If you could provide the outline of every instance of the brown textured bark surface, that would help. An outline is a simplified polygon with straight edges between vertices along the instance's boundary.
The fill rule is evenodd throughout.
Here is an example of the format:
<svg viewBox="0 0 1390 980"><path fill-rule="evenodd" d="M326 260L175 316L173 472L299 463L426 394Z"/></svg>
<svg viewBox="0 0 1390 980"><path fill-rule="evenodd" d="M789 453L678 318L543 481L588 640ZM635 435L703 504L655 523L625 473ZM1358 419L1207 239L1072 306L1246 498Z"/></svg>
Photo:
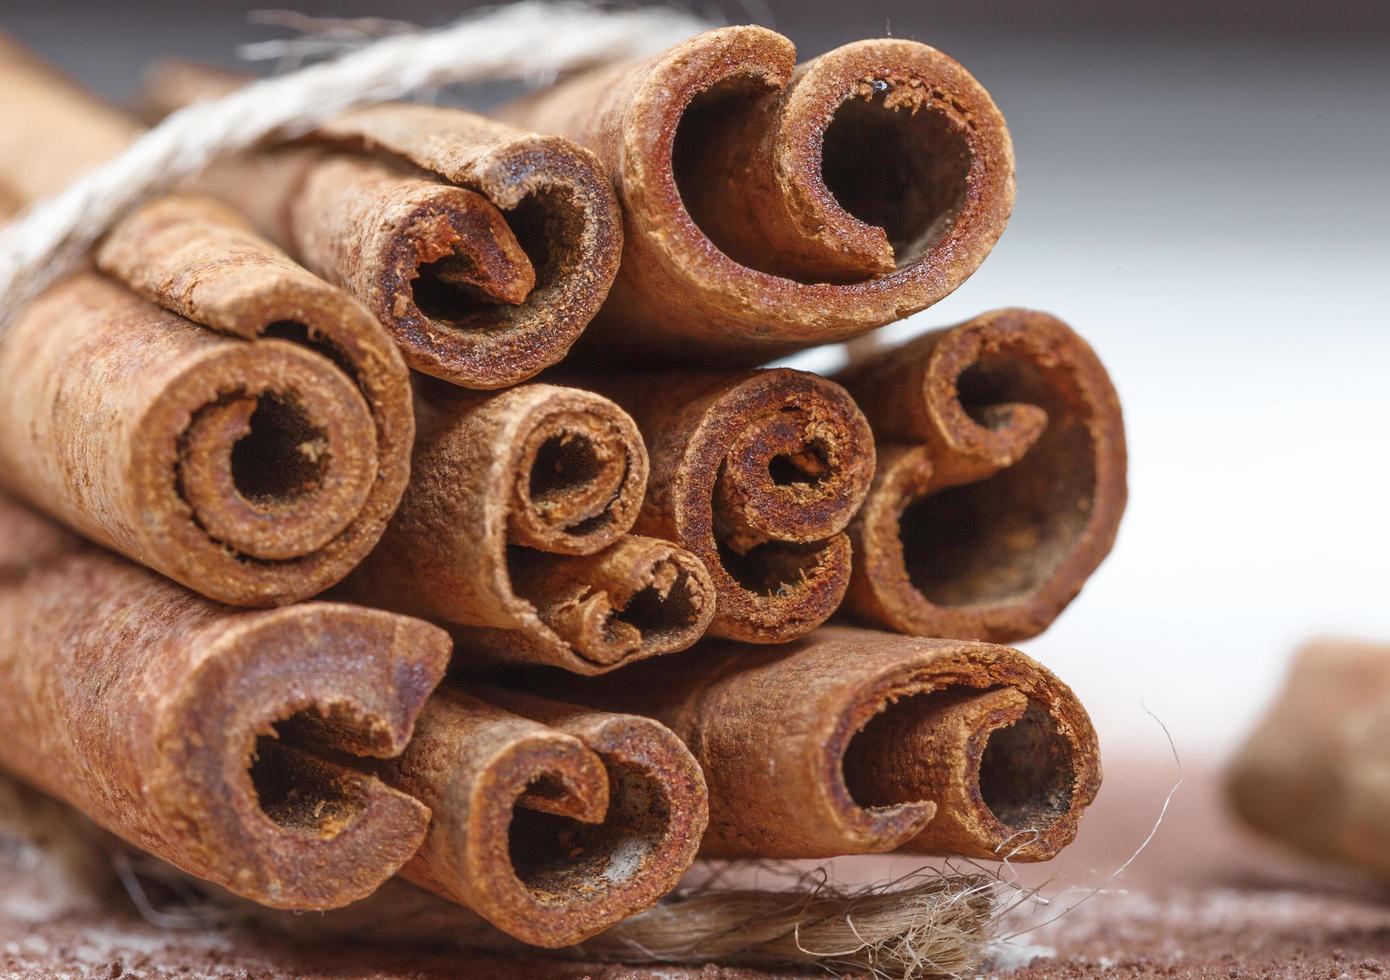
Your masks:
<svg viewBox="0 0 1390 980"><path fill-rule="evenodd" d="M1107 373L1089 346L1059 319L1036 311L1004 308L878 354L837 376L869 417L879 448L879 466L864 506L850 527L856 559L845 607L855 616L904 633L1002 641L1025 639L1043 631L1076 595L1111 549L1127 501L1127 452L1120 403Z"/></svg>
<svg viewBox="0 0 1390 980"><path fill-rule="evenodd" d="M110 281L87 273L57 285L18 317L0 350L0 368L6 380L0 442L4 486L84 533L220 601L251 605L277 604L307 597L338 581L376 543L406 483L413 428L406 368L386 334L361 305L296 265L223 206L197 196L171 195L142 206L119 221L94 256L99 268L151 301L144 303ZM122 117L0 37L6 60L0 75L5 129L62 133L63 158L0 149L0 177L29 200L57 190L78 173L118 152L137 129Z"/></svg>
<svg viewBox="0 0 1390 980"><path fill-rule="evenodd" d="M698 764L673 733L648 718L606 713L490 688L444 688L433 697L420 716L414 737L400 757L381 765L381 778L428 805L435 814L420 852L401 870L405 878L465 905L511 935L536 946L557 947L575 943L652 904L673 888L694 860L708 817L707 795Z"/></svg>
<svg viewBox="0 0 1390 980"><path fill-rule="evenodd" d="M480 395L426 382L417 401L420 423L411 485L379 547L348 582L349 593L362 601L450 623L466 655L549 664L580 673L599 673L642 658L686 648L702 635L716 611L710 576L696 557L662 539L627 534L637 517L648 475L648 458L636 425L617 405L591 392L545 384L526 385L493 395Z"/></svg>
<svg viewBox="0 0 1390 980"><path fill-rule="evenodd" d="M566 688L571 697L612 709L642 712L660 720L688 744L703 769L710 796L710 825L701 853L713 857L803 858L894 851L1038 862L1053 857L1075 837L1080 817L1101 786L1098 741L1088 716L1069 687L1025 655L1007 647L968 641L912 638L845 627L825 627L811 635L777 648L708 640L685 654L636 666L620 675Z"/></svg>
<svg viewBox="0 0 1390 980"><path fill-rule="evenodd" d="M534 134L460 110L422 105L380 105L350 112L319 130L314 141L329 147L267 152L215 167L202 186L252 215L261 228L322 276L354 292L391 331L411 367L464 387L495 390L524 380L562 359L601 305L616 274L622 246L621 218L609 180L593 154L564 138ZM246 79L187 63L159 64L146 81L145 100L157 113L230 91Z"/></svg>
<svg viewBox="0 0 1390 980"><path fill-rule="evenodd" d="M696 356L733 363L757 363L798 348L847 338L925 309L957 287L981 264L1007 223L1014 197L1013 150L1003 118L981 85L960 64L925 44L893 39L855 42L797 66L791 41L761 27L730 27L701 34L641 63L597 69L511 106L502 115L520 125L568 136L593 149L612 175L624 210L624 261L611 295L582 346L602 355L618 351L671 362Z"/></svg>
<svg viewBox="0 0 1390 980"><path fill-rule="evenodd" d="M577 382L613 398L636 419L651 455L651 477L635 530L674 542L698 557L709 571L718 598L711 634L750 642L779 643L810 632L832 614L843 598L850 574L850 544L843 531L864 498L874 471L874 440L862 414L840 386L809 373L778 369L731 373L629 373L580 375Z"/></svg>
<svg viewBox="0 0 1390 980"><path fill-rule="evenodd" d="M1237 812L1250 826L1306 853L1390 876L1390 826L1385 819L1390 807L1390 769L1384 748L1390 735L1390 644L1323 639L1306 645L1295 657L1281 693L1231 764L1227 777L1228 794Z"/></svg>
<svg viewBox="0 0 1390 980"><path fill-rule="evenodd" d="M445 670L450 644L441 630L404 617L338 604L314 603L268 612L238 611L212 603L80 539L7 500L0 500L0 695L6 706L6 733L0 744L0 766L73 804L103 826L186 871L261 903L283 908L337 907L369 894L411 856L425 835L429 809L360 770L277 738L276 724L295 716L307 719L318 740L343 753L387 758L405 749L417 714Z"/></svg>

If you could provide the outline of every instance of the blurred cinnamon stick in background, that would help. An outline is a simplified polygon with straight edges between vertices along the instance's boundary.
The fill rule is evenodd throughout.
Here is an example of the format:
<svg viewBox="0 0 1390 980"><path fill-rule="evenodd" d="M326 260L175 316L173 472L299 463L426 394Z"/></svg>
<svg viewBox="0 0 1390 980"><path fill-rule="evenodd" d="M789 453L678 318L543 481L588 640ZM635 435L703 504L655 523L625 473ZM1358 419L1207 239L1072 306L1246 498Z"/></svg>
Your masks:
<svg viewBox="0 0 1390 980"><path fill-rule="evenodd" d="M1385 747L1390 736L1390 644L1325 638L1307 643L1295 656L1277 698L1232 762L1227 778L1228 795L1238 815L1252 828L1310 855L1390 876L1390 775L1385 762Z"/></svg>
<svg viewBox="0 0 1390 980"><path fill-rule="evenodd" d="M593 154L564 138L536 135L459 109L398 103L353 110L319 130L311 143L218 163L198 185L250 215L261 230L314 271L358 296L389 330L412 368L464 387L492 390L521 382L562 359L600 307L617 272L623 239L618 205L606 174ZM156 64L147 76L142 99L156 115L229 92L246 78L183 61Z"/></svg>
<svg viewBox="0 0 1390 980"><path fill-rule="evenodd" d="M646 657L686 648L701 636L715 614L714 586L698 557L664 539L628 534L638 516L647 484L648 457L634 421L616 405L595 393L547 384L529 384L489 396L428 382L420 385L419 426L411 485L380 545L347 583L348 594L361 601L446 622L465 645L464 662L474 655L558 666L580 673L600 673Z"/></svg>
<svg viewBox="0 0 1390 980"><path fill-rule="evenodd" d="M500 116L528 128L566 135L593 149L613 176L624 211L625 242L622 272L582 348L599 355L640 355L643 361L760 363L792 350L851 337L924 309L949 293L978 268L1003 230L1013 206L1013 150L1003 118L980 83L951 58L919 42L893 39L855 42L797 66L791 41L760 27L729 27L696 36L646 61L595 69L504 109Z"/></svg>
<svg viewBox="0 0 1390 980"><path fill-rule="evenodd" d="M450 645L443 631L405 617L338 604L313 603L267 612L238 611L207 601L44 520L9 500L0 499L0 689L7 721L0 757L3 767L79 808L101 825L188 872L268 906L299 909L337 907L366 896L410 858L425 836L430 809L368 774L361 756L390 757L405 749L418 713L445 670ZM302 722L308 738L279 738L292 717Z"/></svg>
<svg viewBox="0 0 1390 980"><path fill-rule="evenodd" d="M843 598L850 576L850 543L843 532L865 495L874 471L874 443L866 420L844 390L830 381L805 372L777 369L728 373L618 371L567 375L576 384L611 397L635 418L651 455L652 475L636 526L637 532L673 542L697 556L709 571L718 600L710 634L758 643L782 642L809 632L829 617Z"/></svg>
<svg viewBox="0 0 1390 980"><path fill-rule="evenodd" d="M1074 838L1081 815L1093 800L1101 782L1098 745L1089 717L1070 689L1039 664L1011 648L968 641L920 639L844 627L825 627L805 638L774 648L708 639L689 652L639 665L612 677L563 686L569 697L609 709L647 714L665 723L691 747L703 770L710 794L710 826L701 852L710 857L803 858L894 851L1041 862L1054 856Z"/></svg>
<svg viewBox="0 0 1390 980"><path fill-rule="evenodd" d="M1040 634L1076 595L1111 549L1127 500L1125 431L1118 398L1106 370L1088 345L1060 320L1037 311L1005 308L878 353L836 375L868 416L878 444L879 465L865 504L850 527L856 558L845 610L878 626L913 634L1008 642Z"/></svg>
<svg viewBox="0 0 1390 980"><path fill-rule="evenodd" d="M225 207L204 198L175 194L154 200L123 219L98 249L94 259L111 278L82 272L56 284L13 320L0 353L0 484L86 535L223 602L252 605L280 604L315 594L337 581L374 545L405 487L413 428L407 370L389 339L361 305L292 263ZM138 131L132 123L0 36L0 183L12 189L16 204L44 195L119 151ZM40 128L54 140L30 140Z"/></svg>

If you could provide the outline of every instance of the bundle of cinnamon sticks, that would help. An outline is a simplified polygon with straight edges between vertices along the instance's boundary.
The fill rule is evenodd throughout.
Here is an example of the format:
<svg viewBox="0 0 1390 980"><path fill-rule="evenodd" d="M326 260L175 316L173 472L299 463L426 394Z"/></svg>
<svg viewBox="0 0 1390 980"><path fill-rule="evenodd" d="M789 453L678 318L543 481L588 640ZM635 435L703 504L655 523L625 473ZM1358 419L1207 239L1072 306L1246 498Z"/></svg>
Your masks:
<svg viewBox="0 0 1390 980"><path fill-rule="evenodd" d="M759 365L788 352L859 335L932 306L983 263L1013 208L1014 160L1006 122L983 87L953 59L915 40L860 41L800 63L788 39L759 27L705 32L641 63L599 66L485 117L458 109L398 103L355 110L297 141L214 163L196 182L124 215L77 273L54 284L13 319L0 345L0 765L181 871L272 909L336 909L399 877L537 947L577 944L663 899L698 858L818 858L898 850L992 860L1046 861L1071 842L1101 780L1096 737L1084 707L1061 679L1007 643L1042 633L1076 595L1111 548L1126 501L1126 436L1112 380L1088 344L1054 315L1005 307L857 361L833 377ZM141 117L106 104L0 36L0 219L109 159L160 115L229 92L245 80L191 64L163 62L148 72Z"/></svg>

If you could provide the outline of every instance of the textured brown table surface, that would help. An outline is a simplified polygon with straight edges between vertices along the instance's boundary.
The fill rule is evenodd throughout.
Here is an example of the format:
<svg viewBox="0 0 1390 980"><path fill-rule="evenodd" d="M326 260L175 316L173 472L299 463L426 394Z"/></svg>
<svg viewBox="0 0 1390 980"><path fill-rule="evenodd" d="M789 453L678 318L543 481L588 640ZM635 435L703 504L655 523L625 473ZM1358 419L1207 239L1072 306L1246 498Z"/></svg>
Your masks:
<svg viewBox="0 0 1390 980"><path fill-rule="evenodd" d="M1211 771L1192 772L1192 766L1155 840L1123 876L1057 920L1016 939L999 960L996 974L1019 978L1188 976L1195 977L1390 977L1390 887L1354 874L1297 860L1239 830L1225 815ZM522 976L569 980L649 977L736 980L765 976L753 972L704 968L647 970L394 951L365 947L305 948L229 931L161 930L138 917L87 904L74 907L61 879L30 851L0 842L0 977L62 976L139 977L203 976L248 978L301 977L429 978L461 975L487 980ZM1105 786L1075 845L1058 861L1023 871L1024 882L1051 878L1052 916L1095 889L1142 841L1175 777L1171 761L1139 766L1111 758ZM872 863L889 859L861 859L843 869L846 877L871 877L886 870ZM903 857L890 863L895 873L904 871Z"/></svg>

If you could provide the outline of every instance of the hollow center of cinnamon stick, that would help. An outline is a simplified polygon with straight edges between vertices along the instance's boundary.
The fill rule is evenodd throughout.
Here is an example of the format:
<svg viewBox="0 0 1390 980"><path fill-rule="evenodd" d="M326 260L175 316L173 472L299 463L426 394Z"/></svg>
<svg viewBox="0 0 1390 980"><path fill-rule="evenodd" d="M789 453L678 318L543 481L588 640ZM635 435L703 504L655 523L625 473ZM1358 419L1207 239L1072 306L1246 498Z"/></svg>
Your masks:
<svg viewBox="0 0 1390 980"><path fill-rule="evenodd" d="M773 484L780 487L789 487L799 485L815 487L831 473L828 449L821 440L811 440L799 452L778 454L771 459L768 465L768 474Z"/></svg>
<svg viewBox="0 0 1390 980"><path fill-rule="evenodd" d="M913 586L932 604L956 607L1010 601L1027 595L1049 579L1087 528L1096 490L1095 455L1090 431L1065 400L1065 394L1028 361L1002 354L984 356L957 379L960 403L973 422L991 430L1007 425L1014 405L1036 406L1047 413L1048 426L1020 460L983 480L935 491L910 503L902 513L899 527L908 574Z"/></svg>
<svg viewBox="0 0 1390 980"><path fill-rule="evenodd" d="M1071 747L1043 706L1030 700L1013 721L998 717L988 702L1021 701L1024 695L1009 688L979 689L960 685L909 695L888 704L855 735L846 750L842 765L846 785L856 803L867 809L932 799L942 806L971 808L982 804L1010 833L1044 832L1069 810L1075 776ZM972 821L969 813L955 815L962 822ZM972 751L981 751L977 762L971 758Z"/></svg>
<svg viewBox="0 0 1390 980"><path fill-rule="evenodd" d="M659 782L610 757L604 759L610 782L611 797L607 819L599 824L591 824L519 806L514 810L509 833L510 858L517 877L539 900L564 904L590 900L594 893L624 885L639 873L646 859L661 843L671 818L669 801Z"/></svg>
<svg viewBox="0 0 1390 980"><path fill-rule="evenodd" d="M1012 725L992 731L984 751L979 771L979 788L985 804L1004 825L1020 833L1031 830L1044 831L1064 815L1070 807L1075 776L1070 744L1055 733L1056 724L1039 704L1030 702L1023 716Z"/></svg>
<svg viewBox="0 0 1390 980"><path fill-rule="evenodd" d="M259 737L249 774L261 809L272 822L284 829L303 832L326 838L335 836L366 808L367 802L361 791L362 779L345 778L344 770L323 764L314 757L273 737Z"/></svg>
<svg viewBox="0 0 1390 980"><path fill-rule="evenodd" d="M840 105L825 132L822 149L822 175L826 186L843 209L864 223L882 228L890 241L899 269L916 260L949 229L965 197L971 157L964 134L946 115L931 108L929 95L913 86L876 79L869 83L870 98L854 97Z"/></svg>
<svg viewBox="0 0 1390 980"><path fill-rule="evenodd" d="M288 398L272 391L258 395L256 408L249 421L250 431L233 446L231 456L231 472L235 487L246 499L258 502L278 502L307 493L319 486L329 463L329 450L325 433L311 424L301 408Z"/></svg>

